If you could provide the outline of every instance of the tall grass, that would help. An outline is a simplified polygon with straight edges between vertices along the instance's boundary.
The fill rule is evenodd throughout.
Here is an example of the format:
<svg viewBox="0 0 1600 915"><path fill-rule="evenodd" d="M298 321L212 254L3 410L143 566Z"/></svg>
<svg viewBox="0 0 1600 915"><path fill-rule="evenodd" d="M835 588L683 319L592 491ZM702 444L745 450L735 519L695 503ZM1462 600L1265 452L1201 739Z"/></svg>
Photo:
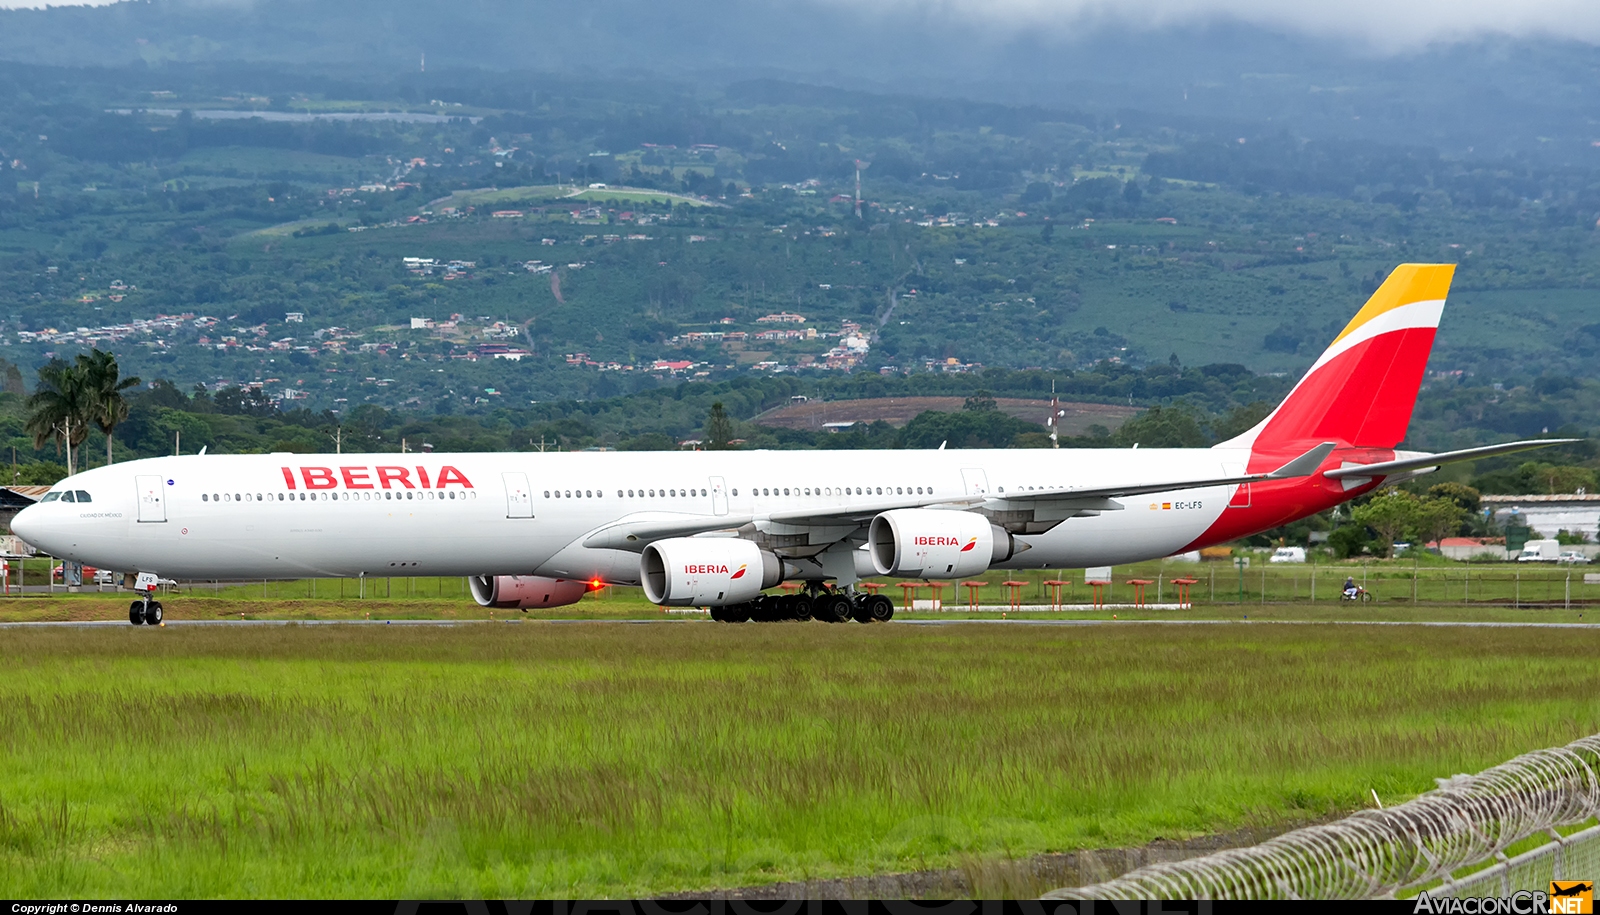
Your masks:
<svg viewBox="0 0 1600 915"><path fill-rule="evenodd" d="M615 626L528 623L443 629L328 627L0 631L0 754L0 882L17 896L521 896L634 894L919 868L1298 820L1410 795L1447 776L1600 729L1600 632L1326 627L852 627L792 624Z"/></svg>

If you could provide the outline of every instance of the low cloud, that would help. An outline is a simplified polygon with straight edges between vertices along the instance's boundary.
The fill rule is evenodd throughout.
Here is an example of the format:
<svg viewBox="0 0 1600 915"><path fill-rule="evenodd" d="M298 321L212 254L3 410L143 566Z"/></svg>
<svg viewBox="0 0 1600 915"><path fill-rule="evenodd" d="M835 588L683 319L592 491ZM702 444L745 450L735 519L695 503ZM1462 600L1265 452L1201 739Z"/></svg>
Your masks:
<svg viewBox="0 0 1600 915"><path fill-rule="evenodd" d="M1037 30L1079 31L1097 26L1161 28L1235 22L1319 37L1353 40L1379 51L1403 50L1441 41L1448 42L1500 35L1516 37L1549 36L1593 42L1600 41L1600 4L1590 0L1348 0L1332 3L1319 0L828 0L857 10L931 18L944 17L1002 32Z"/></svg>

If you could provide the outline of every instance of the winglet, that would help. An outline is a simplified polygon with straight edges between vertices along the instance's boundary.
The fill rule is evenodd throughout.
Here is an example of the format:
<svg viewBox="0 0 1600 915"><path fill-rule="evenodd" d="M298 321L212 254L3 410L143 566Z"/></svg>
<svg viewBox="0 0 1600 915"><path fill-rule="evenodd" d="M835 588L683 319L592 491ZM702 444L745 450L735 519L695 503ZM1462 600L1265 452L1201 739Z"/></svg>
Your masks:
<svg viewBox="0 0 1600 915"><path fill-rule="evenodd" d="M1265 479L1274 480L1306 477L1316 472L1321 464L1337 446L1335 442L1324 442L1266 475Z"/></svg>

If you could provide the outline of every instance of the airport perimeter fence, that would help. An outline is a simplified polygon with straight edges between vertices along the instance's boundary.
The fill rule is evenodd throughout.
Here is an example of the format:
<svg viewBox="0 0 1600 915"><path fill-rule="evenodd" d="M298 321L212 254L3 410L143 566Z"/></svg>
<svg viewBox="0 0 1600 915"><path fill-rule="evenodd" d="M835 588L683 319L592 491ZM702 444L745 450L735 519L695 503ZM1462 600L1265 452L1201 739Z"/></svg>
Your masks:
<svg viewBox="0 0 1600 915"><path fill-rule="evenodd" d="M1292 831L1261 844L1177 862L1149 865L1104 883L1045 894L1046 899L1341 899L1391 897L1421 890L1437 896L1499 896L1522 890L1547 891L1550 879L1592 880L1600 876L1600 825L1565 835L1558 830L1588 823L1600 815L1600 734L1558 748L1535 751L1475 775L1438 779L1438 788L1395 807L1363 811L1335 822ZM1514 857L1506 857L1508 848L1535 837L1549 837L1545 843Z"/></svg>

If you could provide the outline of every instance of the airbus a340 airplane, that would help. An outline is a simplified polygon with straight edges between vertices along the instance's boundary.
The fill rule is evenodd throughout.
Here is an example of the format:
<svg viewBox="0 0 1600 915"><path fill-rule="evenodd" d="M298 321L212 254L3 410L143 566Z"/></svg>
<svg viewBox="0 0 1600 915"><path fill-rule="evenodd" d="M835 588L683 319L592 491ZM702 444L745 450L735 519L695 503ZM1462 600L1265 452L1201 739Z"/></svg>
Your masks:
<svg viewBox="0 0 1600 915"><path fill-rule="evenodd" d="M1556 444L1551 440L1518 442L1441 454L1399 453L1452 278L1451 265L1398 266L1273 413L1245 434L1208 449L1001 450L490 454L203 455L151 458L89 470L64 480L13 519L14 532L51 555L135 574L142 597L130 606L130 622L159 623L163 607L150 597L156 575L200 579L275 579L374 576L469 576L474 597L485 606L530 608L572 604L596 586L636 585L658 605L709 606L717 619L889 620L894 606L887 597L856 593L863 576L956 580L996 568L1062 568L1120 564L1165 556L1273 528L1446 463ZM805 591L777 599L761 594L785 580L805 581Z"/></svg>

